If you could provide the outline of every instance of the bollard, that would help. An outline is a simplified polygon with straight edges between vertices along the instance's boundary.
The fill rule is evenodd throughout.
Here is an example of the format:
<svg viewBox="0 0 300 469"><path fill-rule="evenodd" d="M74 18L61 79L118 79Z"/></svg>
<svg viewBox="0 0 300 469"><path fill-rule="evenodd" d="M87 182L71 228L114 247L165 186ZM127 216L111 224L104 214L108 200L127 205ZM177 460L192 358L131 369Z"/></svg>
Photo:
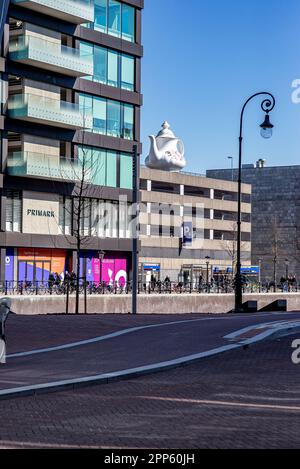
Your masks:
<svg viewBox="0 0 300 469"><path fill-rule="evenodd" d="M10 311L11 305L11 299L7 298L2 298L0 301L0 327L1 325L0 334L0 364L5 364L6 362L6 345L5 328L5 324Z"/></svg>

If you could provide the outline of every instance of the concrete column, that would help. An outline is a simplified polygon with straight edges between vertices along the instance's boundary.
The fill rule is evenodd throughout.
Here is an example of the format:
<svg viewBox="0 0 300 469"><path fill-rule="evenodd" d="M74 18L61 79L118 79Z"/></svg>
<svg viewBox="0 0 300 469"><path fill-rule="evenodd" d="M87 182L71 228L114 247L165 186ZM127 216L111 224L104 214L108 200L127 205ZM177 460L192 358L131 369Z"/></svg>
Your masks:
<svg viewBox="0 0 300 469"><path fill-rule="evenodd" d="M213 240L214 238L214 230L210 230L210 240Z"/></svg>
<svg viewBox="0 0 300 469"><path fill-rule="evenodd" d="M152 181L151 180L147 180L147 191L149 191L149 193L152 189Z"/></svg>
<svg viewBox="0 0 300 469"><path fill-rule="evenodd" d="M210 220L214 220L214 209L210 209Z"/></svg>
<svg viewBox="0 0 300 469"><path fill-rule="evenodd" d="M210 189L210 199L214 199L214 189Z"/></svg>
<svg viewBox="0 0 300 469"><path fill-rule="evenodd" d="M183 196L185 195L185 186L184 185L180 185L180 195Z"/></svg>

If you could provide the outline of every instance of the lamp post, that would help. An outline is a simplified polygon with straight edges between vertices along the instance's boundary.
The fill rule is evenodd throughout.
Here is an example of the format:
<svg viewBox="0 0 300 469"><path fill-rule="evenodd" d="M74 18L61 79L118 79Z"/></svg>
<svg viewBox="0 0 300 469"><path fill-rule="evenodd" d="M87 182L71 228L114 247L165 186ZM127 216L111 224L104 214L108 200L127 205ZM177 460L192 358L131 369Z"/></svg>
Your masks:
<svg viewBox="0 0 300 469"><path fill-rule="evenodd" d="M260 258L258 259L259 265L259 285L261 288L261 273L262 259Z"/></svg>
<svg viewBox="0 0 300 469"><path fill-rule="evenodd" d="M100 282L102 285L102 281L103 265L103 260L105 256L106 252L101 250L99 253L100 267Z"/></svg>
<svg viewBox="0 0 300 469"><path fill-rule="evenodd" d="M274 109L276 102L274 96L267 92L261 92L253 95L246 101L242 109L240 120L239 152L238 181L238 209L237 232L237 267L235 279L235 312L243 312L242 288L241 265L241 212L242 196L241 192L242 186L242 161L243 139L243 122L245 109L250 101L259 96L268 96L268 98L264 99L261 104L262 110L266 113L264 122L261 125L261 136L266 139L271 139L273 126L270 121L269 113Z"/></svg>
<svg viewBox="0 0 300 469"><path fill-rule="evenodd" d="M234 162L233 157L229 156L227 157L231 162L231 167L232 179L232 183L234 180L234 167L233 169Z"/></svg>
<svg viewBox="0 0 300 469"><path fill-rule="evenodd" d="M206 282L208 288L209 282L209 271L210 259L212 259L208 256L205 257L206 261L206 265L207 269L206 274Z"/></svg>

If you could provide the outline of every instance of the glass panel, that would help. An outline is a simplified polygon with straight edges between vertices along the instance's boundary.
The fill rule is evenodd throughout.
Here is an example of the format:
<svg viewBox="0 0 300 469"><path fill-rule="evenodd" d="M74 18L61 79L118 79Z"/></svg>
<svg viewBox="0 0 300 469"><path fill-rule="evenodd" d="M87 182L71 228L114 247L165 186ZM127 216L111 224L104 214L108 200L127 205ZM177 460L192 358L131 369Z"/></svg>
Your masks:
<svg viewBox="0 0 300 469"><path fill-rule="evenodd" d="M118 87L118 53L108 51L108 85L116 87Z"/></svg>
<svg viewBox="0 0 300 469"><path fill-rule="evenodd" d="M109 136L116 137L120 137L120 124L121 106L119 102L111 101L107 101L107 135Z"/></svg>
<svg viewBox="0 0 300 469"><path fill-rule="evenodd" d="M121 81L121 86L122 88L130 91L134 91L134 77L135 65L134 58L126 55L122 55L122 60Z"/></svg>
<svg viewBox="0 0 300 469"><path fill-rule="evenodd" d="M105 84L107 84L107 49L95 46L94 49L94 81L99 82Z"/></svg>
<svg viewBox="0 0 300 469"><path fill-rule="evenodd" d="M121 4L118 2L114 0L109 0L109 4L108 25L109 29L108 30L109 34L117 37L121 37Z"/></svg>
<svg viewBox="0 0 300 469"><path fill-rule="evenodd" d="M115 152L109 152L108 150L107 155L107 167L106 165L107 172L106 179L106 183L108 187L117 187L117 156Z"/></svg>
<svg viewBox="0 0 300 469"><path fill-rule="evenodd" d="M105 99L97 98L94 97L93 102L93 124L94 132L102 134L106 134L106 116L107 108L106 101Z"/></svg>
<svg viewBox="0 0 300 469"><path fill-rule="evenodd" d="M105 186L106 184L106 151L104 150L97 150L93 149L92 152L92 176L93 184L100 186Z"/></svg>
<svg viewBox="0 0 300 469"><path fill-rule="evenodd" d="M72 199L68 197L65 200L65 234L67 235L71 235L72 227Z"/></svg>
<svg viewBox="0 0 300 469"><path fill-rule="evenodd" d="M133 185L133 162L132 157L126 154L121 154L120 159L120 187L126 189L132 189Z"/></svg>
<svg viewBox="0 0 300 469"><path fill-rule="evenodd" d="M124 120L123 133L123 137L124 139L133 140L134 138L134 107L131 105L124 105Z"/></svg>
<svg viewBox="0 0 300 469"><path fill-rule="evenodd" d="M95 18L94 29L102 32L105 33L107 32L107 0L95 0Z"/></svg>
<svg viewBox="0 0 300 469"><path fill-rule="evenodd" d="M128 5L123 4L122 7L122 38L131 42L135 42L135 9L132 7Z"/></svg>

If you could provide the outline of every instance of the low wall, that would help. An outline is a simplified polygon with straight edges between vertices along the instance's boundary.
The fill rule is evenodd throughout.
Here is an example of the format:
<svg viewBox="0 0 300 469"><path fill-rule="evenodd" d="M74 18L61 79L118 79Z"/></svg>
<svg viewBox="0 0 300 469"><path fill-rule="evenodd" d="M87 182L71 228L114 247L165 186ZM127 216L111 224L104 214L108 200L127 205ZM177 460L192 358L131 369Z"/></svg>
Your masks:
<svg viewBox="0 0 300 469"><path fill-rule="evenodd" d="M172 295L140 295L138 301L138 311L142 314L153 314L212 313L219 314L228 312L234 308L234 297L232 294L188 295ZM66 299L62 296L19 296L17 297L12 297L12 311L18 314L50 314L65 313L66 307ZM93 295L87 297L88 313L93 314L128 314L131 310L131 295ZM300 311L300 293L280 293L276 294L254 294L244 295L243 301L254 300L258 301L258 310L279 299L287 299L288 311ZM74 310L75 298L70 296L69 312L73 314ZM81 296L80 301L80 313L84 312L83 298Z"/></svg>

